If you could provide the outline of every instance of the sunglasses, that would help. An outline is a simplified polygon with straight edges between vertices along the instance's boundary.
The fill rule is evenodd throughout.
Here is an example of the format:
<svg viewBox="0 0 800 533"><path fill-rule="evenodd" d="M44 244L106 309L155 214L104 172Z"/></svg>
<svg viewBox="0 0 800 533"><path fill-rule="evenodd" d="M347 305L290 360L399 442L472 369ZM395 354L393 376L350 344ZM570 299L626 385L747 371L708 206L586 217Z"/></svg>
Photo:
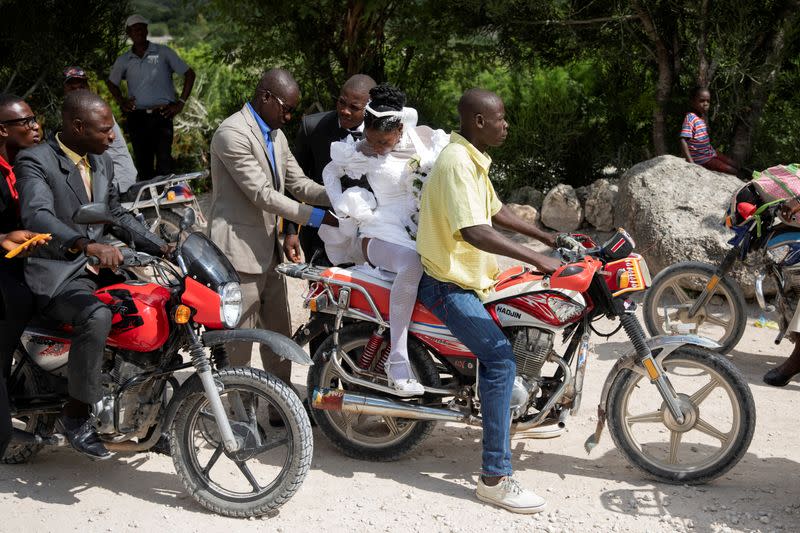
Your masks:
<svg viewBox="0 0 800 533"><path fill-rule="evenodd" d="M335 97L336 105L344 109L348 109L352 113L357 113L361 112L365 110L365 106L359 106L353 103L349 102L342 97Z"/></svg>
<svg viewBox="0 0 800 533"><path fill-rule="evenodd" d="M31 116L15 119L8 120L0 122L0 125L20 125L29 129L32 129L38 122L35 116L31 115Z"/></svg>
<svg viewBox="0 0 800 533"><path fill-rule="evenodd" d="M282 99L272 93L268 90L264 90L265 94L274 99L278 103L281 108L282 113L285 115L291 115L295 112L295 107L288 106L284 103Z"/></svg>

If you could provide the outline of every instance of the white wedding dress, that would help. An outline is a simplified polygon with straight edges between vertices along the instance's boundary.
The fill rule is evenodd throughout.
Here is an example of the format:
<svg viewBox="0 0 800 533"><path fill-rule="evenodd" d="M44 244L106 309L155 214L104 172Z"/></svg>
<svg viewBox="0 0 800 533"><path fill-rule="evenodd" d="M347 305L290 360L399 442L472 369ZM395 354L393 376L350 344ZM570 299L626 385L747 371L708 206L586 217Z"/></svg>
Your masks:
<svg viewBox="0 0 800 533"><path fill-rule="evenodd" d="M323 171L323 180L335 214L339 217L339 229L324 225L320 229L320 236L325 243L328 256L334 264L364 262L358 241L362 238L376 238L415 250L419 190L439 153L449 142L449 136L442 130L434 130L426 126L416 126L416 111L407 107L404 114L412 115L413 119L404 119L404 132L400 140L390 153L382 156L364 154L362 150L366 140L354 141L351 137L331 145L331 161ZM365 175L372 192L362 187L352 187L343 191L341 181L343 175L356 180Z"/></svg>
<svg viewBox="0 0 800 533"><path fill-rule="evenodd" d="M420 190L438 154L449 143L449 136L442 130L434 130L425 126L416 127L416 110L404 108L403 136L387 155L367 155L361 151L368 147L365 140L355 142L351 139L331 144L331 161L323 171L323 180L334 211L339 218L339 228L322 225L319 234L325 243L327 254L334 264L350 262L361 263L366 259L376 267L396 274L391 290L389 315L391 348L385 367L389 383L402 396L410 396L424 393L424 388L417 380L409 363L407 341L408 329L417 295L417 290L423 271L415 243ZM341 179L360 180L364 175L372 192L361 186L343 188ZM361 240L368 237L367 259L362 256Z"/></svg>

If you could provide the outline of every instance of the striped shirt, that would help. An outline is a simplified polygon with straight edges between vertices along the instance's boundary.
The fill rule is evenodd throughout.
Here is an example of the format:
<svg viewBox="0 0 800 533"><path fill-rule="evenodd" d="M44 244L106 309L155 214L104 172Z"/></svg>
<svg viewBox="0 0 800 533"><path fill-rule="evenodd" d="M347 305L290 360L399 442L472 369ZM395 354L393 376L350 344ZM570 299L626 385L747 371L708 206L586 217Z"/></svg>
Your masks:
<svg viewBox="0 0 800 533"><path fill-rule="evenodd" d="M706 122L693 112L688 112L685 118L681 130L680 137L686 139L690 154L694 162L702 165L717 155L715 150L711 145Z"/></svg>

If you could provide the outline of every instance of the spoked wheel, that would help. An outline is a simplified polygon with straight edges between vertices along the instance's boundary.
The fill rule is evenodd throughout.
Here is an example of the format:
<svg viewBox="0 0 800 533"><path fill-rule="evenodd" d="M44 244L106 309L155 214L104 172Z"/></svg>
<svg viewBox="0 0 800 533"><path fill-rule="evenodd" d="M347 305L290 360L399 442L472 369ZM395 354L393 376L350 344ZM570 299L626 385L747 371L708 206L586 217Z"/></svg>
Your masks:
<svg viewBox="0 0 800 533"><path fill-rule="evenodd" d="M14 357L14 366L11 371L11 376L16 376L13 382L9 382L8 394L10 398L19 397L35 397L45 392L45 387L40 381L39 375L29 363L25 365L17 371L17 366L21 359L21 355L18 351ZM57 418L56 414L38 413L34 414L14 417L11 425L16 429L31 433L44 435L52 433ZM43 444L16 443L12 441L0 461L6 464L17 464L26 463L41 450Z"/></svg>
<svg viewBox="0 0 800 533"><path fill-rule="evenodd" d="M722 475L736 464L747 451L755 428L755 407L750 389L741 374L730 361L709 350L693 346L682 346L667 356L661 363L679 399L684 420L680 425L669 411L655 386L650 384L649 379L631 370L622 371L612 385L607 409L609 429L616 445L633 465L661 480L670 483L703 483Z"/></svg>
<svg viewBox="0 0 800 533"><path fill-rule="evenodd" d="M699 262L686 262L673 265L659 273L645 295L643 312L646 326L651 335L694 334L713 340L720 344L719 353L726 353L735 347L744 332L746 321L744 297L739 286L728 278L722 278L715 288L710 300L693 316L689 318L689 311L715 273L717 267Z"/></svg>
<svg viewBox="0 0 800 533"><path fill-rule="evenodd" d="M312 409L312 414L320 429L331 442L348 457L376 461L391 461L398 460L418 446L431 433L436 421L425 421L336 411ZM323 355L332 350L332 337L328 337L314 356L314 364L309 371L307 386L310 395L315 389L328 388L335 389L340 387L346 390L380 394L372 390L355 388L342 381L335 371L330 360L326 361ZM362 323L343 327L339 335L340 348L349 355L352 361L357 361L374 330L375 325ZM427 352L409 339L409 360L421 384L428 386L439 387L439 378L434 364ZM386 347L384 343L373 361L372 370ZM411 403L420 403L422 396L404 400ZM386 385L386 379L376 378L376 382ZM348 370L347 363L343 361L343 367Z"/></svg>
<svg viewBox="0 0 800 533"><path fill-rule="evenodd" d="M201 392L190 395L181 404L172 427L171 452L176 469L187 489L200 504L216 513L236 517L248 517L266 513L281 506L295 493L302 483L310 466L313 450L310 422L298 397L287 385L271 375L251 368L230 368L217 372L214 377L224 388L220 395L234 434L243 444L237 452L225 451L215 419L205 395Z"/></svg>

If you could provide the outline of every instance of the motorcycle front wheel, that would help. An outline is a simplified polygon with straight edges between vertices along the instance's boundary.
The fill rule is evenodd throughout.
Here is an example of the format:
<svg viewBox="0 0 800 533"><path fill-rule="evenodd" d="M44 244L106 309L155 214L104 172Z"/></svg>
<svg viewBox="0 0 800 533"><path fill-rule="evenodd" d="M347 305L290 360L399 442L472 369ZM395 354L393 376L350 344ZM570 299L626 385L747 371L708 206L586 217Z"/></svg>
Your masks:
<svg viewBox="0 0 800 533"><path fill-rule="evenodd" d="M712 351L694 346L683 346L666 356L661 363L677 395L685 418L682 424L678 424L655 387L644 375L629 369L620 372L611 386L607 408L608 427L616 446L633 465L660 480L668 483L702 484L720 476L738 463L749 447L755 427L756 413L752 394L743 376L729 360Z"/></svg>
<svg viewBox="0 0 800 533"><path fill-rule="evenodd" d="M688 316L690 309L717 270L715 266L699 262L682 262L670 266L658 274L645 294L643 305L643 316L648 332L652 335L694 334L713 340L721 345L716 351L726 353L733 349L742 337L746 326L745 302L743 294L739 286L727 277L721 279L707 303L692 317Z"/></svg>
<svg viewBox="0 0 800 533"><path fill-rule="evenodd" d="M301 402L292 389L272 375L252 368L227 368L214 373L214 379L222 385L221 399L235 436L245 443L233 454L225 450L208 401L201 387L182 401L171 428L171 452L176 470L189 493L203 506L216 513L232 517L247 517L265 514L279 507L291 498L301 485L309 469L313 453L313 443L310 422Z"/></svg>

